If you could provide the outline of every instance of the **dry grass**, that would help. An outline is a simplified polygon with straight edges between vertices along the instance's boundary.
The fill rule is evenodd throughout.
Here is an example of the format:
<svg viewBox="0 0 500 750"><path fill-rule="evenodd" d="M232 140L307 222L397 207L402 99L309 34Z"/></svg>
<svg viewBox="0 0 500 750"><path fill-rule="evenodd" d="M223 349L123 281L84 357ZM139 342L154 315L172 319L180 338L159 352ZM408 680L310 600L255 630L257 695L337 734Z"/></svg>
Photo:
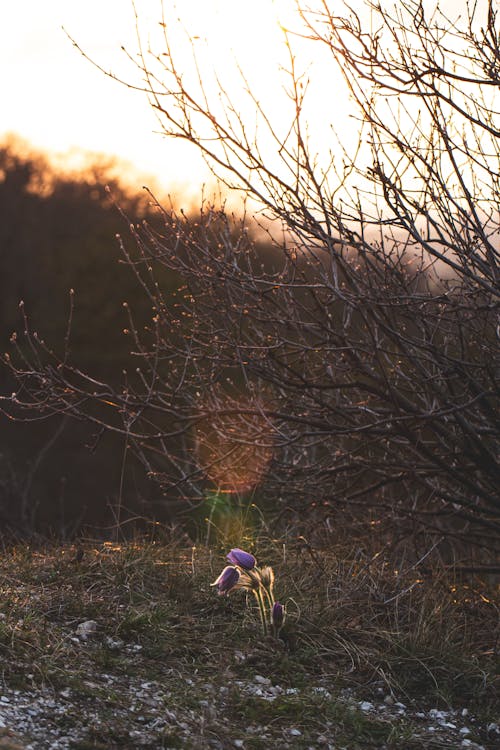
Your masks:
<svg viewBox="0 0 500 750"><path fill-rule="evenodd" d="M98 670L167 683L178 701L189 708L200 703L196 687L180 690L179 676L192 675L196 685L210 684L229 685L261 673L283 687L301 687L300 697L293 695L267 704L229 689L225 706L225 719L245 726L258 719L279 732L291 717L312 732L321 732L328 721L350 747L398 747L404 738L406 747L432 747L424 743L411 745L412 729L404 720L388 724L331 701L327 704L313 689L322 686L335 695L351 688L359 699L371 699L377 691L411 705L461 708L465 706L493 721L497 712L499 613L500 600L498 586L473 579L459 581L439 568L422 578L414 568L396 569L393 561L369 558L358 551L341 548L323 550L262 536L253 547L260 561L275 565L277 597L286 603L288 615L281 642L261 639L256 614L241 592L227 598L217 597L209 586L225 563L221 547L185 547L171 540L121 544L82 543L79 547L53 547L43 550L20 546L5 550L0 559L0 645L5 683L23 689L46 685L58 690L69 687L84 699L98 690L88 687L89 677ZM78 624L91 618L98 623L98 634L83 646L74 633ZM139 643L142 651L132 659L129 651L111 648L109 639L119 639L130 647ZM220 724L218 734L224 747L225 729ZM257 736L244 747L260 747ZM93 748L111 740L94 738ZM215 728L220 718L211 718Z"/></svg>

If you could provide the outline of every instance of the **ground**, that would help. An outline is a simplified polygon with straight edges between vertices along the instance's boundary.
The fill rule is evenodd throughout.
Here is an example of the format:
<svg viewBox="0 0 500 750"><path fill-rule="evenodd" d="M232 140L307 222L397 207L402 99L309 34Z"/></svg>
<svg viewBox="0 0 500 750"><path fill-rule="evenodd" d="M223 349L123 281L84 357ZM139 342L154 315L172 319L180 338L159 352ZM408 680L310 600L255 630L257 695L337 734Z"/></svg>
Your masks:
<svg viewBox="0 0 500 750"><path fill-rule="evenodd" d="M483 748L491 750L500 746L498 647L499 597L494 582L459 581L435 569L423 576L412 565L395 569L386 561L346 548L311 549L282 540L259 539L252 547L260 562L275 566L277 596L286 603L287 621L279 639L262 636L256 610L243 591L220 597L210 585L225 564L223 546L195 547L173 541L105 543L35 549L20 545L5 549L0 561L0 646L3 665L0 691L0 748L89 750L93 748L243 748L249 750L280 748L360 748Z"/></svg>

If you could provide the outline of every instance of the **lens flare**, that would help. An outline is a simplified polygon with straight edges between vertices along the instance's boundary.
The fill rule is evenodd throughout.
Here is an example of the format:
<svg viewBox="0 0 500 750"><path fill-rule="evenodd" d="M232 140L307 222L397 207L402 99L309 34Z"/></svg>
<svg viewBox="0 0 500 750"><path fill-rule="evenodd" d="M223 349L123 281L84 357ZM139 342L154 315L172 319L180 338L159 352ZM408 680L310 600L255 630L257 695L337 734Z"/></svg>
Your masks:
<svg viewBox="0 0 500 750"><path fill-rule="evenodd" d="M251 490L260 482L268 467L273 454L273 427L266 413L262 400L252 397L212 394L211 402L206 404L196 429L195 438L196 452L198 463L212 483L221 490L236 493L241 493Z"/></svg>

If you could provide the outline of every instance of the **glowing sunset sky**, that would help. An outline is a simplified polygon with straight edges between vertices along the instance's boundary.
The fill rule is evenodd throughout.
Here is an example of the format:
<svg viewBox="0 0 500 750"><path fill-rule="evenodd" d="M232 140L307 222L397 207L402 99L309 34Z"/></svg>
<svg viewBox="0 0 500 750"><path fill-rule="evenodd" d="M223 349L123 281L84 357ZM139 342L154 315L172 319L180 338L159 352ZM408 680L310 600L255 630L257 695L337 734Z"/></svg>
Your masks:
<svg viewBox="0 0 500 750"><path fill-rule="evenodd" d="M141 177L154 175L162 189L175 191L179 188L198 194L201 183L208 178L208 172L195 148L160 136L158 123L144 94L133 92L107 78L82 57L65 34L63 26L92 59L114 73L133 80L134 70L121 49L123 44L132 54L137 50L133 6L129 0L44 0L24 0L20 2L3 3L0 28L0 80L2 104L0 126L0 138L8 132L18 133L35 147L61 153L73 148L116 155L132 163ZM278 22L297 27L294 0L163 0L174 32L170 34L175 42L182 37L177 17L196 39L197 50L223 72L232 87L243 88L236 75L234 61L236 57L248 73L262 100L266 100L273 117L280 117L280 104L276 94L281 85L278 73L280 62L286 62L283 33ZM317 114L313 122L329 124L334 116L337 131L353 134L347 118L340 81L332 80L332 68L328 65L328 78L323 77L320 59L311 73L314 83L311 96L316 98ZM153 39L160 32L161 0L136 0L143 40ZM191 61L185 49L179 58L181 65L189 66ZM444 0L443 8L455 8L455 0Z"/></svg>
<svg viewBox="0 0 500 750"><path fill-rule="evenodd" d="M0 79L2 103L0 137L10 132L18 134L36 147L60 153L75 148L116 155L133 163L141 175L155 175L164 189L179 183L186 188L196 190L209 173L194 148L161 137L157 121L144 95L130 91L107 78L82 57L65 34L63 27L93 59L106 69L133 77L133 70L121 49L122 45L132 52L137 50L133 4L127 0L86 0L82 3L63 0L25 0L21 2L5 4L1 12L0 37ZM199 44L203 44L206 37L214 41L214 58L224 49L232 58L238 48L238 59L254 62L252 67L264 81L269 79L269 60L278 69L277 47L282 47L283 35L276 20L278 12L282 18L294 6L290 0L253 0L251 4L235 0L183 0L176 3L165 0L165 9L182 20L191 33L200 37ZM159 28L161 17L161 0L137 0L137 8L145 38ZM255 57L256 47L260 58Z"/></svg>

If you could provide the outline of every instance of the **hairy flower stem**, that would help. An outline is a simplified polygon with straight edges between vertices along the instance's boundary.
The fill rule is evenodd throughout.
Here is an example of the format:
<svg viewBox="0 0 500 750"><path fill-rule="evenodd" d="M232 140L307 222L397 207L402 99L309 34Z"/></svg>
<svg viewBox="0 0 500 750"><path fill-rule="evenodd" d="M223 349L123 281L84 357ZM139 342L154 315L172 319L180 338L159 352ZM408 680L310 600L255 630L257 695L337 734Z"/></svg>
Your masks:
<svg viewBox="0 0 500 750"><path fill-rule="evenodd" d="M274 604L274 597L272 593L272 590L265 587L263 589L265 593L270 608L271 610Z"/></svg>
<svg viewBox="0 0 500 750"><path fill-rule="evenodd" d="M263 600L262 595L262 591L260 588L254 592L259 606L259 610L263 631L264 636L267 636L268 630L266 611Z"/></svg>

